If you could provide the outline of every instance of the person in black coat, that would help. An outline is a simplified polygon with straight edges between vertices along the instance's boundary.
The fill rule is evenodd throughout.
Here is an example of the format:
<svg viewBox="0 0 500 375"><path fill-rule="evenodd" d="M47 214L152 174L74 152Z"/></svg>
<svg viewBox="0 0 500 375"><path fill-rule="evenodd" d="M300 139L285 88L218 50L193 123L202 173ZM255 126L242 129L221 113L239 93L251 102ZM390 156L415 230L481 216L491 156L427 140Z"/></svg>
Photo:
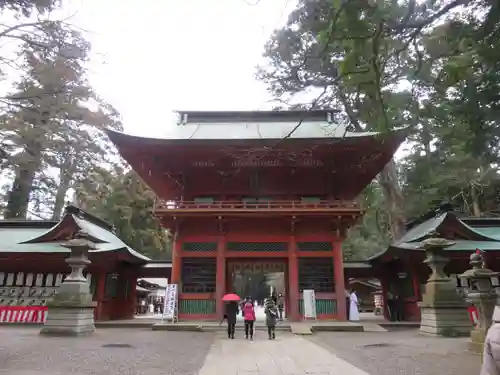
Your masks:
<svg viewBox="0 0 500 375"><path fill-rule="evenodd" d="M237 315L239 311L238 303L232 301L226 304L226 306L225 317L227 321L228 329L228 338L233 339L234 339L235 329L237 317Z"/></svg>

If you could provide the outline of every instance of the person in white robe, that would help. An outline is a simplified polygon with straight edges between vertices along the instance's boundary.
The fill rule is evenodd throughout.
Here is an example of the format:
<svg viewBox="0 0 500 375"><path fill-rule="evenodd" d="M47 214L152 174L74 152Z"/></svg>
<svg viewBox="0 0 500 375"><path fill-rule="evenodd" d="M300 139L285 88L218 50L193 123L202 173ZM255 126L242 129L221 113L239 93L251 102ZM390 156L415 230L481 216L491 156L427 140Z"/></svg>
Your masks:
<svg viewBox="0 0 500 375"><path fill-rule="evenodd" d="M352 290L349 297L350 301L349 312L349 321L359 321L360 319L360 315L358 307L358 299L355 291L353 290Z"/></svg>

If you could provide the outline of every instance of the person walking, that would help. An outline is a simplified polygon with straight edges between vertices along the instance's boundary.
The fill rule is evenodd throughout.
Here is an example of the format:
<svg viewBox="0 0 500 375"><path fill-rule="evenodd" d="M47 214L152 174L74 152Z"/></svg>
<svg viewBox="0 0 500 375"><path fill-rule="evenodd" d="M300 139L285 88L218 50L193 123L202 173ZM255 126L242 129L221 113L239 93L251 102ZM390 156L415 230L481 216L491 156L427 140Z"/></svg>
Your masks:
<svg viewBox="0 0 500 375"><path fill-rule="evenodd" d="M284 303L284 297L282 293L280 293L282 292L278 293L277 304L277 306L279 314L279 320L282 321L283 321Z"/></svg>
<svg viewBox="0 0 500 375"><path fill-rule="evenodd" d="M278 310L274 301L271 297L266 300L265 306L266 324L268 331L268 336L269 340L274 339L275 339L275 326L276 328L277 320Z"/></svg>
<svg viewBox="0 0 500 375"><path fill-rule="evenodd" d="M244 305L242 309L242 313L244 320L245 335L245 339L248 339L250 336L250 340L253 340L254 327L254 323L256 319L254 304L251 298L252 297L246 297L246 300Z"/></svg>
<svg viewBox="0 0 500 375"><path fill-rule="evenodd" d="M227 326L228 338L233 339L234 339L235 329L237 317L238 311L239 313L238 303L234 301L230 301L226 305L225 317L227 321Z"/></svg>
<svg viewBox="0 0 500 375"><path fill-rule="evenodd" d="M358 306L358 299L355 290L353 289L350 294L350 298L349 317L349 321L358 321L360 320L360 316Z"/></svg>
<svg viewBox="0 0 500 375"><path fill-rule="evenodd" d="M387 304L388 316L390 321L396 321L395 306L395 298L393 294L389 291L386 296Z"/></svg>
<svg viewBox="0 0 500 375"><path fill-rule="evenodd" d="M485 339L483 357L482 367L479 375L500 375L500 322L494 322L488 331Z"/></svg>

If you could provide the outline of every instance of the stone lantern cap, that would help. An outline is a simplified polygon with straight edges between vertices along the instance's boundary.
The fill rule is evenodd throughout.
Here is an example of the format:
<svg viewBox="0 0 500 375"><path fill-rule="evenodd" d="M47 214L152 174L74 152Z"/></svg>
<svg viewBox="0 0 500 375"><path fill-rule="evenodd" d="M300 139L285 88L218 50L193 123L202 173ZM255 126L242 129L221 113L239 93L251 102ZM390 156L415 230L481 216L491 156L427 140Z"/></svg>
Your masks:
<svg viewBox="0 0 500 375"><path fill-rule="evenodd" d="M426 250L437 249L442 248L446 248L454 245L456 243L453 241L451 241L441 237L438 235L440 234L435 231L430 232L430 237L422 241L422 247Z"/></svg>
<svg viewBox="0 0 500 375"><path fill-rule="evenodd" d="M72 239L60 245L69 249L73 252L82 253L88 252L90 250L95 250L96 246L92 240L92 238L85 230L80 230L74 235Z"/></svg>
<svg viewBox="0 0 500 375"><path fill-rule="evenodd" d="M470 256L470 265L473 267L460 275L459 276L460 279L491 279L491 277L498 276L500 273L496 272L484 267L484 259L479 249Z"/></svg>

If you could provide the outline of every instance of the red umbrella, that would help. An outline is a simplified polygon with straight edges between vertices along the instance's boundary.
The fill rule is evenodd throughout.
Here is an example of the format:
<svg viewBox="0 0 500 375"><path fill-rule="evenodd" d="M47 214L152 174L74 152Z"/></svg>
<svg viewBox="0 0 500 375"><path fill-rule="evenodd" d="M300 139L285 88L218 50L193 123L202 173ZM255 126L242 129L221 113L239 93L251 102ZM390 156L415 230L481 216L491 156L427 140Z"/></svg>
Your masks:
<svg viewBox="0 0 500 375"><path fill-rule="evenodd" d="M242 299L239 296L233 293L231 293L223 296L222 300L227 302L234 301L239 301Z"/></svg>

